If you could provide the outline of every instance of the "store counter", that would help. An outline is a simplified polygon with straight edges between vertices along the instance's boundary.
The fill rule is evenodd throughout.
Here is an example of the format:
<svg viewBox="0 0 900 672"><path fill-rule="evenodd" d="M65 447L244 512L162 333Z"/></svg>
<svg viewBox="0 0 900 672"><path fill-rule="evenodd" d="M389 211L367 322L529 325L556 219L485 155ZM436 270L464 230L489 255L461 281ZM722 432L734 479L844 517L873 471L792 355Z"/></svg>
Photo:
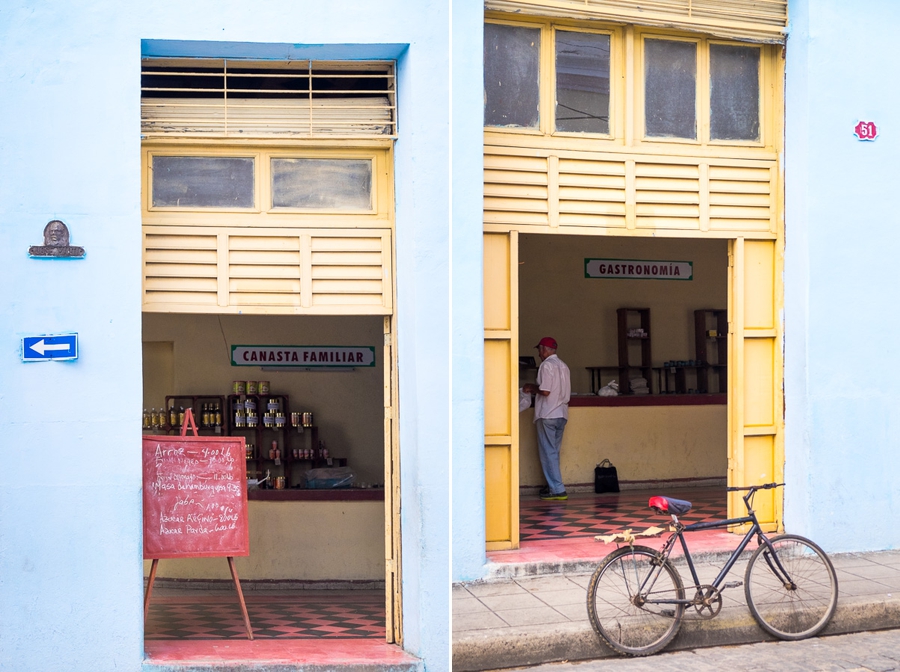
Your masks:
<svg viewBox="0 0 900 672"><path fill-rule="evenodd" d="M579 407L625 407L648 406L681 406L704 405L727 405L727 394L659 394L653 395L647 394L645 395L624 395L609 397L594 395L573 395L570 399L570 408Z"/></svg>
<svg viewBox="0 0 900 672"><path fill-rule="evenodd" d="M384 488L342 488L338 489L249 490L248 497L250 556L234 558L241 581L383 581L385 573ZM158 577L163 578L230 581L228 566L224 558L194 558L160 561ZM145 575L149 568L149 561L145 561Z"/></svg>
<svg viewBox="0 0 900 672"><path fill-rule="evenodd" d="M593 468L604 459L610 459L617 468L620 481L632 483L689 479L725 478L727 468L727 399L725 394L669 394L665 395L625 395L614 397L580 395L571 397L568 422L564 431L560 462L563 481L568 485L585 485L593 483ZM521 486L541 486L544 480L538 457L533 408L520 413L520 446L519 457Z"/></svg>
<svg viewBox="0 0 900 672"><path fill-rule="evenodd" d="M384 501L384 488L346 488L324 489L296 489L252 489L248 491L248 501L332 501Z"/></svg>

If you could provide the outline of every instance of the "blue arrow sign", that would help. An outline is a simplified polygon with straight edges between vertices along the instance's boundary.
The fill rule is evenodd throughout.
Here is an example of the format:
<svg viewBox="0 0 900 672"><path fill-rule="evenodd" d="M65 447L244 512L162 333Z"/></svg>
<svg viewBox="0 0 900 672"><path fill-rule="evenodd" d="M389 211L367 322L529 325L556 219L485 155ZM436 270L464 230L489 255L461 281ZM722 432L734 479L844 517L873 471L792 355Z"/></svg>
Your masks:
<svg viewBox="0 0 900 672"><path fill-rule="evenodd" d="M77 343L77 334L48 335L26 337L22 338L22 360L26 362L60 360L73 360L78 358Z"/></svg>

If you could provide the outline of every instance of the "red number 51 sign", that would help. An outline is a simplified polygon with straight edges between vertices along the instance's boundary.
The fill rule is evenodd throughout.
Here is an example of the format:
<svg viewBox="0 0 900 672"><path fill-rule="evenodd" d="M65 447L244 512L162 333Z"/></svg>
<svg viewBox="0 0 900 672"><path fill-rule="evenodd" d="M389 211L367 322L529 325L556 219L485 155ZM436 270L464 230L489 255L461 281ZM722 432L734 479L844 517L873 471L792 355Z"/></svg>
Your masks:
<svg viewBox="0 0 900 672"><path fill-rule="evenodd" d="M875 123L870 121L859 121L854 129L854 133L858 138L860 140L865 140L869 141L874 140L877 136L877 128Z"/></svg>

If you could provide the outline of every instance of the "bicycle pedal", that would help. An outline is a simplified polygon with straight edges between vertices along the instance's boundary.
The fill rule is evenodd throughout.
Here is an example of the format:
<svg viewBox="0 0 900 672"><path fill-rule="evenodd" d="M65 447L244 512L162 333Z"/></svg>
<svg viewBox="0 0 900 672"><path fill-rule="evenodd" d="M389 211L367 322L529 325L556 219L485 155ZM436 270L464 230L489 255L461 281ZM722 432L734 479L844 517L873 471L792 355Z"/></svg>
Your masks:
<svg viewBox="0 0 900 672"><path fill-rule="evenodd" d="M743 585L743 581L734 581L730 582L727 582L722 585L722 589L725 589L741 587Z"/></svg>

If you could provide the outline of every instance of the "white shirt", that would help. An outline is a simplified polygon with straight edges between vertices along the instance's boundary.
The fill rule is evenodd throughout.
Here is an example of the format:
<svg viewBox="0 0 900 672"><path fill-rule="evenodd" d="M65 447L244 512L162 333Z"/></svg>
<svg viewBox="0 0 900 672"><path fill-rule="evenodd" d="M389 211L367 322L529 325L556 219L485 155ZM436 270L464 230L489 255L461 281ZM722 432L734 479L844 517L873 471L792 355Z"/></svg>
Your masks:
<svg viewBox="0 0 900 672"><path fill-rule="evenodd" d="M553 353L543 361L538 369L536 381L539 389L543 391L549 391L549 395L536 394L534 419L568 418L568 406L571 392L570 375L569 368Z"/></svg>

